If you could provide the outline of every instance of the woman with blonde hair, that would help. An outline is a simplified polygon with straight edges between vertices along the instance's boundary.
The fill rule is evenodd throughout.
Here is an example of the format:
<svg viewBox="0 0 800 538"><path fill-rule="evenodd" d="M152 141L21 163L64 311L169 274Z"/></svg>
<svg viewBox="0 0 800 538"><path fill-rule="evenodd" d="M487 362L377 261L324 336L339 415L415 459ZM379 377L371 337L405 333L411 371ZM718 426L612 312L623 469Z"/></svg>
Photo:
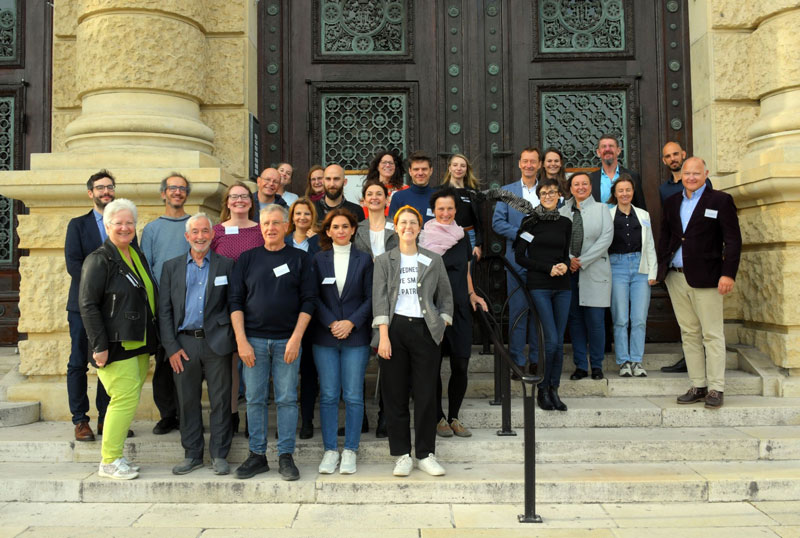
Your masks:
<svg viewBox="0 0 800 538"><path fill-rule="evenodd" d="M483 240L483 236L480 218L481 205L476 193L480 186L479 179L474 175L473 168L467 157L462 154L454 154L449 158L447 170L441 184L441 188L452 187L456 193L456 224L464 229L469 237L473 253L479 261Z"/></svg>

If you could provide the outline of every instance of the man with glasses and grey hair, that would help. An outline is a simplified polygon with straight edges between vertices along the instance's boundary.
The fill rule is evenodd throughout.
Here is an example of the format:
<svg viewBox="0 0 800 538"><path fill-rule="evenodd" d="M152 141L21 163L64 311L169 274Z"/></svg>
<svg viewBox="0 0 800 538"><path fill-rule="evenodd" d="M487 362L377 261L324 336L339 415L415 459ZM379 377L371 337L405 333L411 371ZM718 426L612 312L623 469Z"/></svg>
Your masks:
<svg viewBox="0 0 800 538"><path fill-rule="evenodd" d="M298 418L297 389L302 338L313 313L317 286L308 254L301 250L287 246L283 240L288 230L288 211L280 205L270 204L261 210L259 216L260 227L265 243L263 248L259 247L244 252L235 264L229 290L231 317L238 353L244 365L243 376L246 392L249 439L249 457L235 472L236 478L245 479L269 471L266 455L268 417L269 377L273 377L274 397L277 413L279 472L283 480L298 480L300 475L293 459Z"/></svg>
<svg viewBox="0 0 800 538"><path fill-rule="evenodd" d="M191 186L187 178L177 172L172 172L160 182L160 193L165 205L165 213L145 226L142 233L141 249L150 265L156 282L160 282L163 264L168 260L187 253L189 246L184 236L186 222L190 217L183 208L191 190ZM171 369L163 348L160 347L155 356L155 369L152 380L153 398L161 417L152 432L158 435L165 434L179 427L177 397Z"/></svg>
<svg viewBox="0 0 800 538"><path fill-rule="evenodd" d="M185 237L190 246L189 253L178 256L164 263L161 277L158 312L161 342L165 350L177 389L180 408L180 433L186 458L172 469L174 474L183 475L203 466L204 441L202 415L202 382L206 380L210 405L210 437L209 450L215 475L225 475L229 473L227 458L232 439L230 406L231 396L231 355L234 349L228 302L228 287L234 263L232 259L217 254L210 249L214 234L211 221L205 213L198 213L185 220Z"/></svg>

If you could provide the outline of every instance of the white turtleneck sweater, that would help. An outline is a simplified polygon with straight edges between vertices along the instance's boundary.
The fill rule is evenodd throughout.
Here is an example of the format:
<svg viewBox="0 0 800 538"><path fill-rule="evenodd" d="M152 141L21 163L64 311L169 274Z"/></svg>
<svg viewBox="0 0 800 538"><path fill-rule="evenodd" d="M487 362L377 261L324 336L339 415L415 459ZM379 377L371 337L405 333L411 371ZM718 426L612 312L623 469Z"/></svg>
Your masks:
<svg viewBox="0 0 800 538"><path fill-rule="evenodd" d="M340 297L345 284L349 264L350 252L352 247L352 243L342 246L336 245L335 243L332 245L333 249L333 258L335 275L337 287Z"/></svg>

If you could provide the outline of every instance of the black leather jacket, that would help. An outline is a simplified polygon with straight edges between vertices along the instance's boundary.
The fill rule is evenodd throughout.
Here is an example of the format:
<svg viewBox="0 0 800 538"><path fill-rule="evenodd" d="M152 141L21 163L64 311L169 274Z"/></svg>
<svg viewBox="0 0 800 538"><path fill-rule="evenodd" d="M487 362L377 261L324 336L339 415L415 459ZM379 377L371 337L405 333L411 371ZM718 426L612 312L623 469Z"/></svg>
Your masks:
<svg viewBox="0 0 800 538"><path fill-rule="evenodd" d="M79 294L79 303L80 311L89 341L90 352L109 351L108 363L141 354L145 351L151 353L155 352L158 340L156 320L148 305L146 290L142 281L123 260L117 248L109 239L87 257L82 266ZM147 333L146 350L139 349L134 353L122 348L121 341L142 341ZM138 248L130 245L136 251L155 288L156 284L144 255Z"/></svg>

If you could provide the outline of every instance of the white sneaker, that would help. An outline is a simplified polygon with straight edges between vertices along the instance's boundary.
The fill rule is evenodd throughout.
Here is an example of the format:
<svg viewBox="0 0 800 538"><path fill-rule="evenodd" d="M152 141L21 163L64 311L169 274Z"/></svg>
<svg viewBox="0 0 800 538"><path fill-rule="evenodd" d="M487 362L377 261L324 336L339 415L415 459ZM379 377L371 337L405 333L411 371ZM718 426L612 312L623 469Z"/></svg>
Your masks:
<svg viewBox="0 0 800 538"><path fill-rule="evenodd" d="M408 476L413 468L413 461L410 454L406 454L399 457L396 461L393 473L394 476Z"/></svg>
<svg viewBox="0 0 800 538"><path fill-rule="evenodd" d="M112 463L108 464L100 463L98 473L99 476L109 478L123 480L130 480L138 477L138 472L130 468L123 460L123 458L119 458Z"/></svg>
<svg viewBox="0 0 800 538"><path fill-rule="evenodd" d="M632 368L632 375L635 377L647 377L647 374L645 370L639 362L634 362Z"/></svg>
<svg viewBox="0 0 800 538"><path fill-rule="evenodd" d="M620 366L619 373L620 377L631 377L632 373L631 362L625 362Z"/></svg>
<svg viewBox="0 0 800 538"><path fill-rule="evenodd" d="M354 474L357 469L356 460L357 462L357 457L356 452L348 449L344 449L342 453L340 467L340 474Z"/></svg>
<svg viewBox="0 0 800 538"><path fill-rule="evenodd" d="M430 453L428 457L418 460L418 468L432 476L442 476L446 473L445 469L440 465L436 459L434 454Z"/></svg>
<svg viewBox="0 0 800 538"><path fill-rule="evenodd" d="M339 461L339 453L335 450L326 450L323 455L321 463L319 464L318 471L321 474L332 474L335 470Z"/></svg>
<svg viewBox="0 0 800 538"><path fill-rule="evenodd" d="M124 456L120 458L130 469L136 472L140 472L140 466L136 465L131 462Z"/></svg>

